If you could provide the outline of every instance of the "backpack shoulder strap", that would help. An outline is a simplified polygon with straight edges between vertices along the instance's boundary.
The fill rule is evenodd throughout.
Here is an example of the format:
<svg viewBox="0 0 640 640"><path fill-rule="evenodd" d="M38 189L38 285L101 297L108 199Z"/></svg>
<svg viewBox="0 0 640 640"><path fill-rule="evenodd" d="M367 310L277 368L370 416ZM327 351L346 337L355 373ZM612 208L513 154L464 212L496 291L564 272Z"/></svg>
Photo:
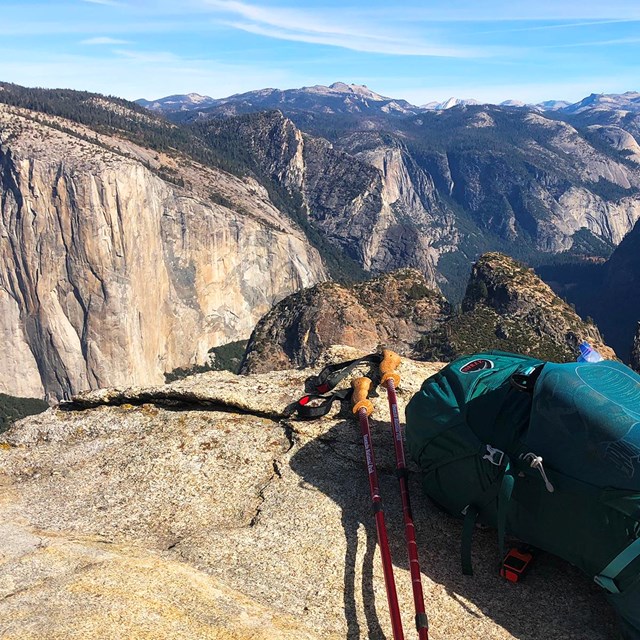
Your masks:
<svg viewBox="0 0 640 640"><path fill-rule="evenodd" d="M471 547L474 528L480 509L489 500L496 499L496 484L497 486L497 517L498 543L501 560L505 555L505 536L508 510L515 482L514 473L507 455L503 452L494 448L489 445L485 445L488 453L482 457L493 464L504 467L494 482L463 511L464 518L461 545L461 555L462 571L464 575L472 575Z"/></svg>

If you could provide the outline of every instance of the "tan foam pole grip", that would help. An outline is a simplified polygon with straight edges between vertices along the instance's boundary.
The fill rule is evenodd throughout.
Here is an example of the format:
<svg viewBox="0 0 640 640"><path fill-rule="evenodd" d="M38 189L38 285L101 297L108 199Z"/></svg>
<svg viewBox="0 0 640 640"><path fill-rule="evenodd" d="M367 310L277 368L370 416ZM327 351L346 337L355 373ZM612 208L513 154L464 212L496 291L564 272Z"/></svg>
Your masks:
<svg viewBox="0 0 640 640"><path fill-rule="evenodd" d="M388 349L382 349L383 358L380 365L381 379L381 385L385 385L388 379L392 379L395 387L397 388L400 383L400 375L395 370L400 365L401 359L398 354Z"/></svg>
<svg viewBox="0 0 640 640"><path fill-rule="evenodd" d="M353 396L352 394L353 411L354 415L358 413L360 409L365 408L369 417L373 411L373 403L367 398L371 384L371 380L365 376L352 380Z"/></svg>

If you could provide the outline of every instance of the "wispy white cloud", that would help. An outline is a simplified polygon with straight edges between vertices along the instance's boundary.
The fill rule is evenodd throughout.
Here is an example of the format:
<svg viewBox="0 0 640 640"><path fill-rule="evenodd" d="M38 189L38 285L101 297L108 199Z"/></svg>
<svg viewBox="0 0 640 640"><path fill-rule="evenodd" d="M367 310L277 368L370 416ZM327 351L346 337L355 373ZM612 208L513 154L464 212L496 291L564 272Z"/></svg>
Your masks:
<svg viewBox="0 0 640 640"><path fill-rule="evenodd" d="M212 31L212 25L206 21L193 19L189 20L171 19L158 19L154 16L143 16L139 19L126 21L117 19L106 20L97 25L94 19L70 20L66 21L56 20L49 20L37 21L24 18L19 20L3 18L0 22L0 36L5 37L64 35L89 36L99 31L122 35L147 33L152 34L175 33L189 33L200 34Z"/></svg>
<svg viewBox="0 0 640 640"><path fill-rule="evenodd" d="M458 58L481 57L489 55L488 51L478 48L432 45L416 42L396 40L389 38L381 39L368 36L346 35L327 33L305 33L301 31L296 32L260 24L239 22L225 22L229 26L253 34L277 39L314 44L320 44L338 47L355 51L393 55L451 57Z"/></svg>
<svg viewBox="0 0 640 640"><path fill-rule="evenodd" d="M305 10L273 7L261 7L237 0L205 0L205 5L212 9L236 15L253 22L292 31L299 31L320 34L351 35L366 36L377 39L389 39L381 31L369 29L365 30L355 28L347 19L346 12L333 10L331 13L318 10Z"/></svg>
<svg viewBox="0 0 640 640"><path fill-rule="evenodd" d="M562 21L558 23L541 25L529 25L522 27L496 29L478 32L479 35L510 33L518 32L541 31L571 29L586 27L594 27L612 24L622 24L640 21L640 19L615 19L611 20L591 20L576 22L570 22Z"/></svg>
<svg viewBox="0 0 640 640"><path fill-rule="evenodd" d="M353 22L344 12L337 18L331 18L328 14L316 11L270 7L264 8L236 0L206 0L206 5L217 12L238 17L242 19L223 19L221 23L239 30L254 34L277 39L325 45L364 52L397 55L447 57L466 58L487 56L497 52L497 49L442 44L425 36L421 38L411 37L406 33L396 33L373 25L366 29L353 27Z"/></svg>
<svg viewBox="0 0 640 640"><path fill-rule="evenodd" d="M497 22L520 21L569 21L573 22L600 21L635 21L640 19L640 4L634 0L567 0L538 0L534 2L514 2L514 0L458 0L445 3L437 2L423 3L418 6L406 6L398 9L394 6L375 12L380 20L385 14L388 18L407 21L458 22Z"/></svg>
<svg viewBox="0 0 640 640"><path fill-rule="evenodd" d="M81 1L90 4L102 5L107 6L125 6L125 3L117 0L83 0Z"/></svg>
<svg viewBox="0 0 640 640"><path fill-rule="evenodd" d="M123 58L140 63L162 64L167 63L172 64L186 62L186 60L170 52L162 51L137 51L120 49L116 49L112 52Z"/></svg>
<svg viewBox="0 0 640 640"><path fill-rule="evenodd" d="M623 45L636 44L640 43L640 37L628 37L626 38L622 38L603 40L588 41L567 43L561 43L553 45L548 45L540 47L541 48L553 49L568 48L593 47L599 47L604 46L609 47L619 45Z"/></svg>
<svg viewBox="0 0 640 640"><path fill-rule="evenodd" d="M87 39L81 41L80 44L89 45L122 45L129 44L132 42L125 40L108 37L94 37Z"/></svg>

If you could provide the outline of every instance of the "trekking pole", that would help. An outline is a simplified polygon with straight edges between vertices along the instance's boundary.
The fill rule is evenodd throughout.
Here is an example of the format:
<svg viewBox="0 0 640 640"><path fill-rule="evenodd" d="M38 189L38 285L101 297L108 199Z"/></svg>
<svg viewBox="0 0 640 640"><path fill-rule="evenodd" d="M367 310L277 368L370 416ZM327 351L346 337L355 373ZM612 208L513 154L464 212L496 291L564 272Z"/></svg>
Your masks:
<svg viewBox="0 0 640 640"><path fill-rule="evenodd" d="M402 625L399 608L385 523L372 443L368 417L373 411L373 404L367 398L371 383L370 378L363 377L352 380L353 394L352 398L353 406L353 413L358 416L364 446L373 511L375 516L377 535L382 561L384 578L394 640L404 640Z"/></svg>
<svg viewBox="0 0 640 640"><path fill-rule="evenodd" d="M419 640L428 640L428 620L425 609L416 539L408 487L408 475L405 458L395 390L400 382L400 375L395 371L400 363L400 356L391 350L383 349L383 358L380 365L381 379L381 385L386 388L390 411L397 466L397 474L399 481L405 528L405 535L408 553L415 610L416 614L415 619Z"/></svg>

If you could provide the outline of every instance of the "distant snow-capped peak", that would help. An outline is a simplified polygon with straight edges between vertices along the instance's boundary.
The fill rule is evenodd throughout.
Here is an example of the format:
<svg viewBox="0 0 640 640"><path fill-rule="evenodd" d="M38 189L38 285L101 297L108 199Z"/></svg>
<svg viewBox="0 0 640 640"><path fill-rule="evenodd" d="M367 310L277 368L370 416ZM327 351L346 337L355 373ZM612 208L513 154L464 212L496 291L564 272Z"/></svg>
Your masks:
<svg viewBox="0 0 640 640"><path fill-rule="evenodd" d="M185 97L189 99L193 104L199 104L205 102L209 102L213 100L213 98L196 93L188 93Z"/></svg>
<svg viewBox="0 0 640 640"><path fill-rule="evenodd" d="M471 99L463 99L452 97L447 100L442 102L433 101L425 104L420 108L431 110L446 110L456 106L468 106L481 104L477 100Z"/></svg>
<svg viewBox="0 0 640 640"><path fill-rule="evenodd" d="M348 84L341 82L336 82L328 86L320 85L316 85L309 87L304 87L301 91L323 95L347 94L356 95L365 99L377 101L386 101L391 99L374 92L369 89L366 85Z"/></svg>

